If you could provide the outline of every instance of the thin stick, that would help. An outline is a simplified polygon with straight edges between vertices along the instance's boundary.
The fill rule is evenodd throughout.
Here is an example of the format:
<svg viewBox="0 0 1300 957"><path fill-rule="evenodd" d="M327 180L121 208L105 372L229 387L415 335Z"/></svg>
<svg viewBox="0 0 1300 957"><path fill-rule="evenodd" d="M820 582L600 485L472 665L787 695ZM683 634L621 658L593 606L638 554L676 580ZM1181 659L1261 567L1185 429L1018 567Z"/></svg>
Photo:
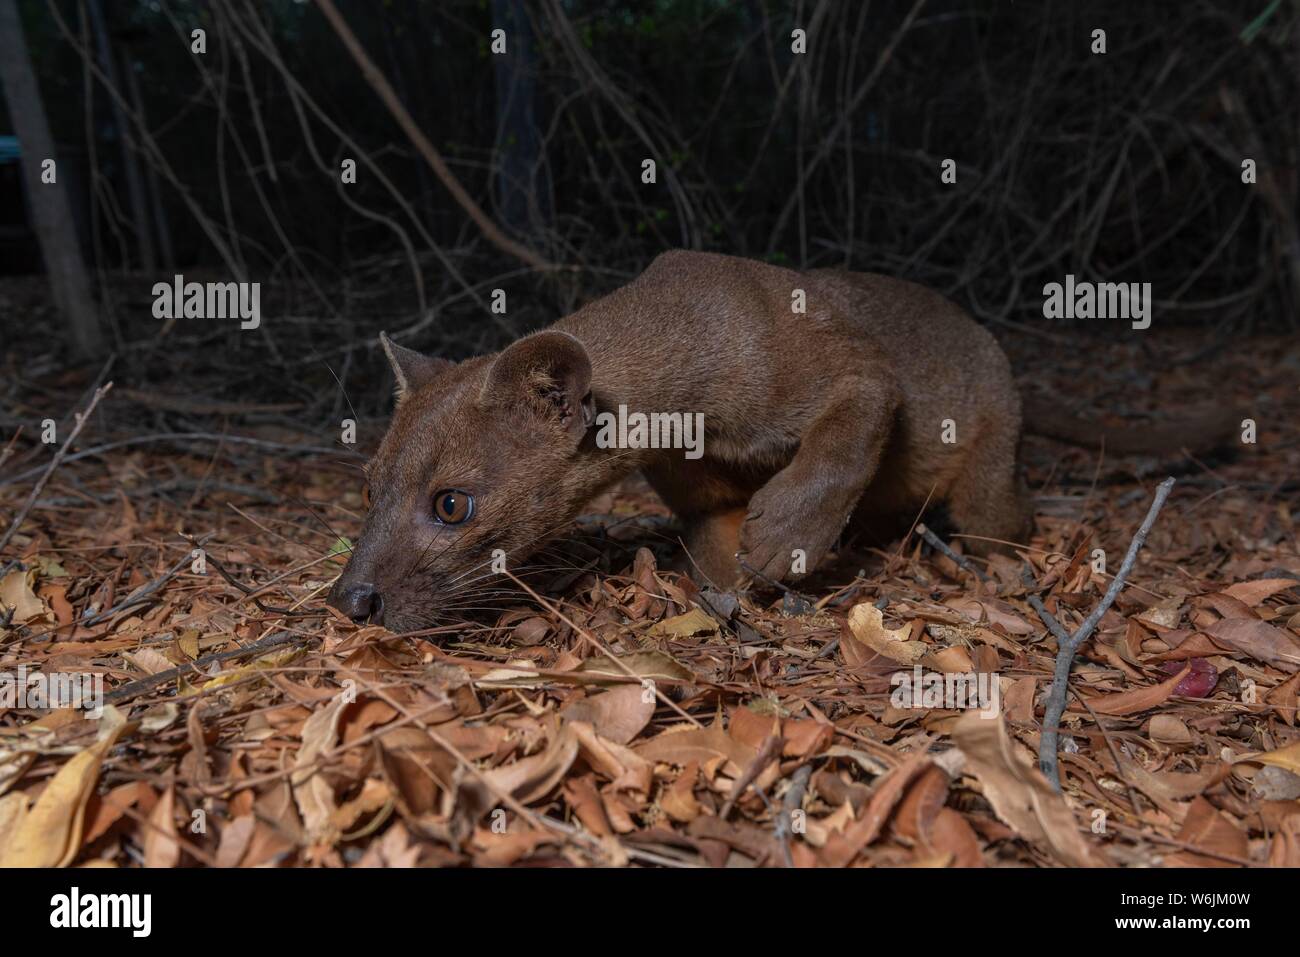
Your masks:
<svg viewBox="0 0 1300 957"><path fill-rule="evenodd" d="M1156 518L1176 481L1173 477L1168 477L1157 487L1154 499L1146 516L1131 543L1119 570L1112 580L1101 602L1066 641L1060 641L1055 664L1053 683L1046 703L1039 752L1039 766L1057 792L1061 790L1058 766L1058 753L1059 723L1064 712L1067 698L1069 674L1077 651L1090 635L1117 597Z"/></svg>
<svg viewBox="0 0 1300 957"><path fill-rule="evenodd" d="M915 532L934 548L956 563L959 567L973 574L982 581L988 581L989 577L966 557L955 552L940 538L923 523L918 523L915 528Z"/></svg>
<svg viewBox="0 0 1300 957"><path fill-rule="evenodd" d="M70 434L40 476L27 500L19 510L9 528L0 539L0 553L6 547L31 510L49 479L55 470L64 459L98 403L113 388L111 381L96 389L85 411L76 416L74 426Z"/></svg>
<svg viewBox="0 0 1300 957"><path fill-rule="evenodd" d="M1070 642L1070 634L1059 621L1047 608L1039 596L1033 593L1036 584L1030 573L1030 566L1026 562L1022 568L1022 581L1028 591L1027 600L1051 633L1063 646Z"/></svg>
<svg viewBox="0 0 1300 957"><path fill-rule="evenodd" d="M1110 733L1088 701L1077 689L1070 689L1078 701L1090 714L1098 728L1116 765L1116 775L1124 784L1127 790L1130 803L1136 816L1141 816L1141 806L1138 801L1136 789L1124 776L1120 755Z"/></svg>
<svg viewBox="0 0 1300 957"><path fill-rule="evenodd" d="M790 847L790 835L794 833L793 813L800 808L812 773L812 766L806 763L793 774L791 786L785 794L775 828L776 835L781 844L787 867L793 867L794 863Z"/></svg>

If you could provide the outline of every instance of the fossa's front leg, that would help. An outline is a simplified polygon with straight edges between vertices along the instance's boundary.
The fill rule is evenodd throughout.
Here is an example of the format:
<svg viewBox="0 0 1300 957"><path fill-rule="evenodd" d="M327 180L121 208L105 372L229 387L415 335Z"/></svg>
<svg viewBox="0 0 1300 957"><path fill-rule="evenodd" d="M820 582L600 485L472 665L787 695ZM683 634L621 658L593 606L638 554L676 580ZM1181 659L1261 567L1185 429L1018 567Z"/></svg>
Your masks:
<svg viewBox="0 0 1300 957"><path fill-rule="evenodd" d="M800 446L792 461L752 495L740 534L740 553L745 565L765 578L780 581L789 575L797 557L803 556L802 570L811 571L834 544L865 489L874 476L894 424L899 397L891 385L856 378L837 381L834 393L800 438Z"/></svg>

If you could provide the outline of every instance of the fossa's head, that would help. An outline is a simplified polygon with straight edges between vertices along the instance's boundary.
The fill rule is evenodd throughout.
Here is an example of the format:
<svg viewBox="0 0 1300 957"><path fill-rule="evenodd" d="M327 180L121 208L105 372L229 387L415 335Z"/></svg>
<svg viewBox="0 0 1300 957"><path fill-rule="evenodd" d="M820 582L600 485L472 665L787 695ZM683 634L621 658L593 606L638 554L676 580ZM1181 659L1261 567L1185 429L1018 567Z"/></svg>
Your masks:
<svg viewBox="0 0 1300 957"><path fill-rule="evenodd" d="M329 595L330 604L355 620L381 622L394 631L419 630L475 605L475 594L494 578L493 559L504 557L508 569L578 514L588 494L579 458L595 416L591 390L591 363L581 342L566 333L548 330L520 339L501 353L456 363L422 355L380 337L397 379L397 406L387 433L367 469L368 511L360 539Z"/></svg>

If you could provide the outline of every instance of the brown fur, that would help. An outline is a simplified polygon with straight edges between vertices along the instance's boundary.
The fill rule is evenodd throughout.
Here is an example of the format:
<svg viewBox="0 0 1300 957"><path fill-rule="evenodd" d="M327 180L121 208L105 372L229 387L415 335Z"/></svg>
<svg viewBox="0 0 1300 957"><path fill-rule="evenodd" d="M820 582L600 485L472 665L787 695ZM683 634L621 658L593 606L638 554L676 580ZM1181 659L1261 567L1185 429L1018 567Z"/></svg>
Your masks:
<svg viewBox="0 0 1300 957"><path fill-rule="evenodd" d="M1031 512L1016 469L1022 410L1006 357L992 336L944 297L915 284L881 276L825 270L804 273L723 255L678 251L660 255L637 280L501 352L455 364L424 357L384 340L398 377L400 403L370 470L371 509L357 549L332 593L331 602L357 616L348 590L366 582L383 595L386 624L399 630L425 626L465 588L487 578L494 548L516 562L577 515L595 494L639 469L686 525L685 546L700 571L717 584L728 587L740 576L735 553L769 579L787 578L794 550L802 548L810 571L852 520L866 527L941 501L977 551L996 541L1021 542L1029 533ZM598 449L592 418L621 404L638 412L702 412L705 426L704 458L688 461L680 449ZM437 526L431 515L432 495L449 487L475 495L476 515L462 526ZM791 311L794 289L806 290L806 315ZM956 443L941 442L945 419L956 424Z"/></svg>

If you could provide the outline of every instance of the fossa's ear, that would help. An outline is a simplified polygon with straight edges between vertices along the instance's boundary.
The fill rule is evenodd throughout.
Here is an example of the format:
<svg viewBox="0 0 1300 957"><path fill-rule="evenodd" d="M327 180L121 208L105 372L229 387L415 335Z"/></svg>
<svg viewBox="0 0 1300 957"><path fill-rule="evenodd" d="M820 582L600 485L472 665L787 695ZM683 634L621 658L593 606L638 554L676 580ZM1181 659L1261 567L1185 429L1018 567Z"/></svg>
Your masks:
<svg viewBox="0 0 1300 957"><path fill-rule="evenodd" d="M570 437L578 440L595 421L595 410L591 390L592 367L586 349L575 336L556 330L544 330L519 340L500 353L491 366L483 387L482 398L485 404L522 404L542 421L559 425Z"/></svg>
<svg viewBox="0 0 1300 957"><path fill-rule="evenodd" d="M379 336L379 340L390 363L396 379L396 399L399 404L407 395L431 381L438 375L456 365L451 360L427 356L394 342L382 331Z"/></svg>

